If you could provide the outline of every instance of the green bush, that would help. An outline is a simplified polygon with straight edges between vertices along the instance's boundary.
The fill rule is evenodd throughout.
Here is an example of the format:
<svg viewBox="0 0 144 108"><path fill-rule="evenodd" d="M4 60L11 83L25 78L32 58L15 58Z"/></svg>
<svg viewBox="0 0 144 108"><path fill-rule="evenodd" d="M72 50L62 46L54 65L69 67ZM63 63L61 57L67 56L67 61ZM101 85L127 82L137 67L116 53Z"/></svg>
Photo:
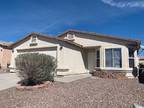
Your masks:
<svg viewBox="0 0 144 108"><path fill-rule="evenodd" d="M15 60L16 62L16 66L19 76L21 79L21 81L19 82L21 85L25 85L26 86L40 84L44 82L45 81L54 81L54 76L56 68L56 61L54 57L48 55L35 53L27 53L25 54L21 54L17 56Z"/></svg>

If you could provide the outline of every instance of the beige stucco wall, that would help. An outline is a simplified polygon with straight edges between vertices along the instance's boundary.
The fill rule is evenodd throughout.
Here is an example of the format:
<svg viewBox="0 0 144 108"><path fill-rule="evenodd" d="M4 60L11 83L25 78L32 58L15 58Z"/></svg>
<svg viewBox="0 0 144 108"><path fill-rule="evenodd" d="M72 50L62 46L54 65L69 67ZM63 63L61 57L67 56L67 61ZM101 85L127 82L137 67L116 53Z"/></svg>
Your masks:
<svg viewBox="0 0 144 108"><path fill-rule="evenodd" d="M82 49L79 48L68 44L63 44L63 48L62 49L57 52L59 52L58 55L58 73L62 75L72 74L85 73L86 73L86 71L83 57L82 53ZM61 71L61 69L66 69L69 71Z"/></svg>
<svg viewBox="0 0 144 108"><path fill-rule="evenodd" d="M43 41L39 39L37 39L37 44L39 45L34 46L30 46L31 40L31 38L28 39L28 40L21 44L15 47L14 50L15 52L17 49L21 49L34 48L45 47L49 47L58 46L58 42L57 44L56 42L51 40L52 41L47 42L49 41Z"/></svg>
<svg viewBox="0 0 144 108"><path fill-rule="evenodd" d="M104 47L116 45L120 46L124 46L123 45L119 45L121 44L117 41L111 40L113 39L99 38L95 36L80 34L75 34L75 38L74 42L79 43L79 44L85 46L83 47L94 46L106 46Z"/></svg>
<svg viewBox="0 0 144 108"><path fill-rule="evenodd" d="M7 49L0 47L0 64L2 69L6 69L8 67L6 66L10 64L11 56L11 50L9 49Z"/></svg>

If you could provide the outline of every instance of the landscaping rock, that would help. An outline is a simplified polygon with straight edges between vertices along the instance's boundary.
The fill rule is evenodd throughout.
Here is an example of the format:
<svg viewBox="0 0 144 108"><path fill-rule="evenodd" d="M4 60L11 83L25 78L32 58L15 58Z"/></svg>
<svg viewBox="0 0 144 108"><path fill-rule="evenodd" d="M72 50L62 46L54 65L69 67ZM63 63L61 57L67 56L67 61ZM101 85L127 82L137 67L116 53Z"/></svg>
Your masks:
<svg viewBox="0 0 144 108"><path fill-rule="evenodd" d="M93 77L89 77L91 78L87 78L80 80L74 81L70 83L63 83L55 82L49 85L45 88L41 89L26 90L22 91L12 88L2 91L0 91L0 107L3 108L132 108L134 103L136 103L142 106L144 106L144 86L143 84L139 84L137 80L136 79L132 80L126 80L108 79Z"/></svg>

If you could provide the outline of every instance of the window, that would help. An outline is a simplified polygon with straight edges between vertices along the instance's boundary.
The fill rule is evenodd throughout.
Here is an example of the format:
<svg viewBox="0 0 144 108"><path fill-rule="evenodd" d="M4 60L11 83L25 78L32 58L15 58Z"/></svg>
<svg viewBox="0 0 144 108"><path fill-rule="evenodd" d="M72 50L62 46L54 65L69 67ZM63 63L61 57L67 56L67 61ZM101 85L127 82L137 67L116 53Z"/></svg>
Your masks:
<svg viewBox="0 0 144 108"><path fill-rule="evenodd" d="M96 50L96 67L100 67L100 51L98 50Z"/></svg>
<svg viewBox="0 0 144 108"><path fill-rule="evenodd" d="M129 67L132 68L133 68L135 64L134 61L134 50L130 48L129 49Z"/></svg>
<svg viewBox="0 0 144 108"><path fill-rule="evenodd" d="M32 40L31 41L32 43L36 43L37 36L33 35L35 36L32 36Z"/></svg>
<svg viewBox="0 0 144 108"><path fill-rule="evenodd" d="M106 67L113 67L118 68L122 67L122 63L121 50L120 48L115 48L111 49L106 49L105 52L106 63L105 61Z"/></svg>

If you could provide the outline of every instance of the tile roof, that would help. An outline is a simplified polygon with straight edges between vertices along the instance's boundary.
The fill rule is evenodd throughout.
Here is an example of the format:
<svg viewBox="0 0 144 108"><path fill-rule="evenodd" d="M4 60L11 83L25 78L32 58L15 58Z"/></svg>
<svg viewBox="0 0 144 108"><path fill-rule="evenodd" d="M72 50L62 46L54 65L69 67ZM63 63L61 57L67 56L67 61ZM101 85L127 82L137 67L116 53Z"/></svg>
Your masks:
<svg viewBox="0 0 144 108"><path fill-rule="evenodd" d="M66 30L66 31L56 36L59 37L60 37L67 33L72 32L77 33L90 35L99 37L100 38L106 38L118 40L130 42L135 42L139 43L142 42L138 39L131 39L123 38L119 36L115 36L111 35L101 34L93 32L89 32L76 30L70 29L71 30Z"/></svg>
<svg viewBox="0 0 144 108"><path fill-rule="evenodd" d="M21 39L10 45L10 47L12 47L18 44L19 43L20 43L24 40L28 38L32 35L37 35L46 39L52 39L68 43L69 44L74 45L78 47L83 48L83 46L79 44L72 41L66 40L59 37L63 36L65 34L70 33L68 32L72 33L71 32L77 33L90 35L99 37L100 38L104 38L113 39L117 41L122 41L123 43L123 41L128 43L131 44L131 43L135 45L133 46L137 46L138 49L140 46L141 41L140 40L132 39L127 39L115 36L109 35L99 34L91 32L87 32L76 30L68 30L66 31L61 34L56 36L57 37L52 37L48 35L36 32L32 32L28 34L24 37Z"/></svg>
<svg viewBox="0 0 144 108"><path fill-rule="evenodd" d="M12 42L0 41L0 46L7 47L8 47L12 44L14 43Z"/></svg>
<svg viewBox="0 0 144 108"><path fill-rule="evenodd" d="M74 45L78 47L82 47L82 45L78 44L77 43L66 40L58 38L59 37L52 37L48 35L36 32L32 32L30 33L29 33L23 38L10 45L10 47L12 47L16 45L24 40L28 38L32 35L37 35L46 39L52 39L65 42L69 44Z"/></svg>

